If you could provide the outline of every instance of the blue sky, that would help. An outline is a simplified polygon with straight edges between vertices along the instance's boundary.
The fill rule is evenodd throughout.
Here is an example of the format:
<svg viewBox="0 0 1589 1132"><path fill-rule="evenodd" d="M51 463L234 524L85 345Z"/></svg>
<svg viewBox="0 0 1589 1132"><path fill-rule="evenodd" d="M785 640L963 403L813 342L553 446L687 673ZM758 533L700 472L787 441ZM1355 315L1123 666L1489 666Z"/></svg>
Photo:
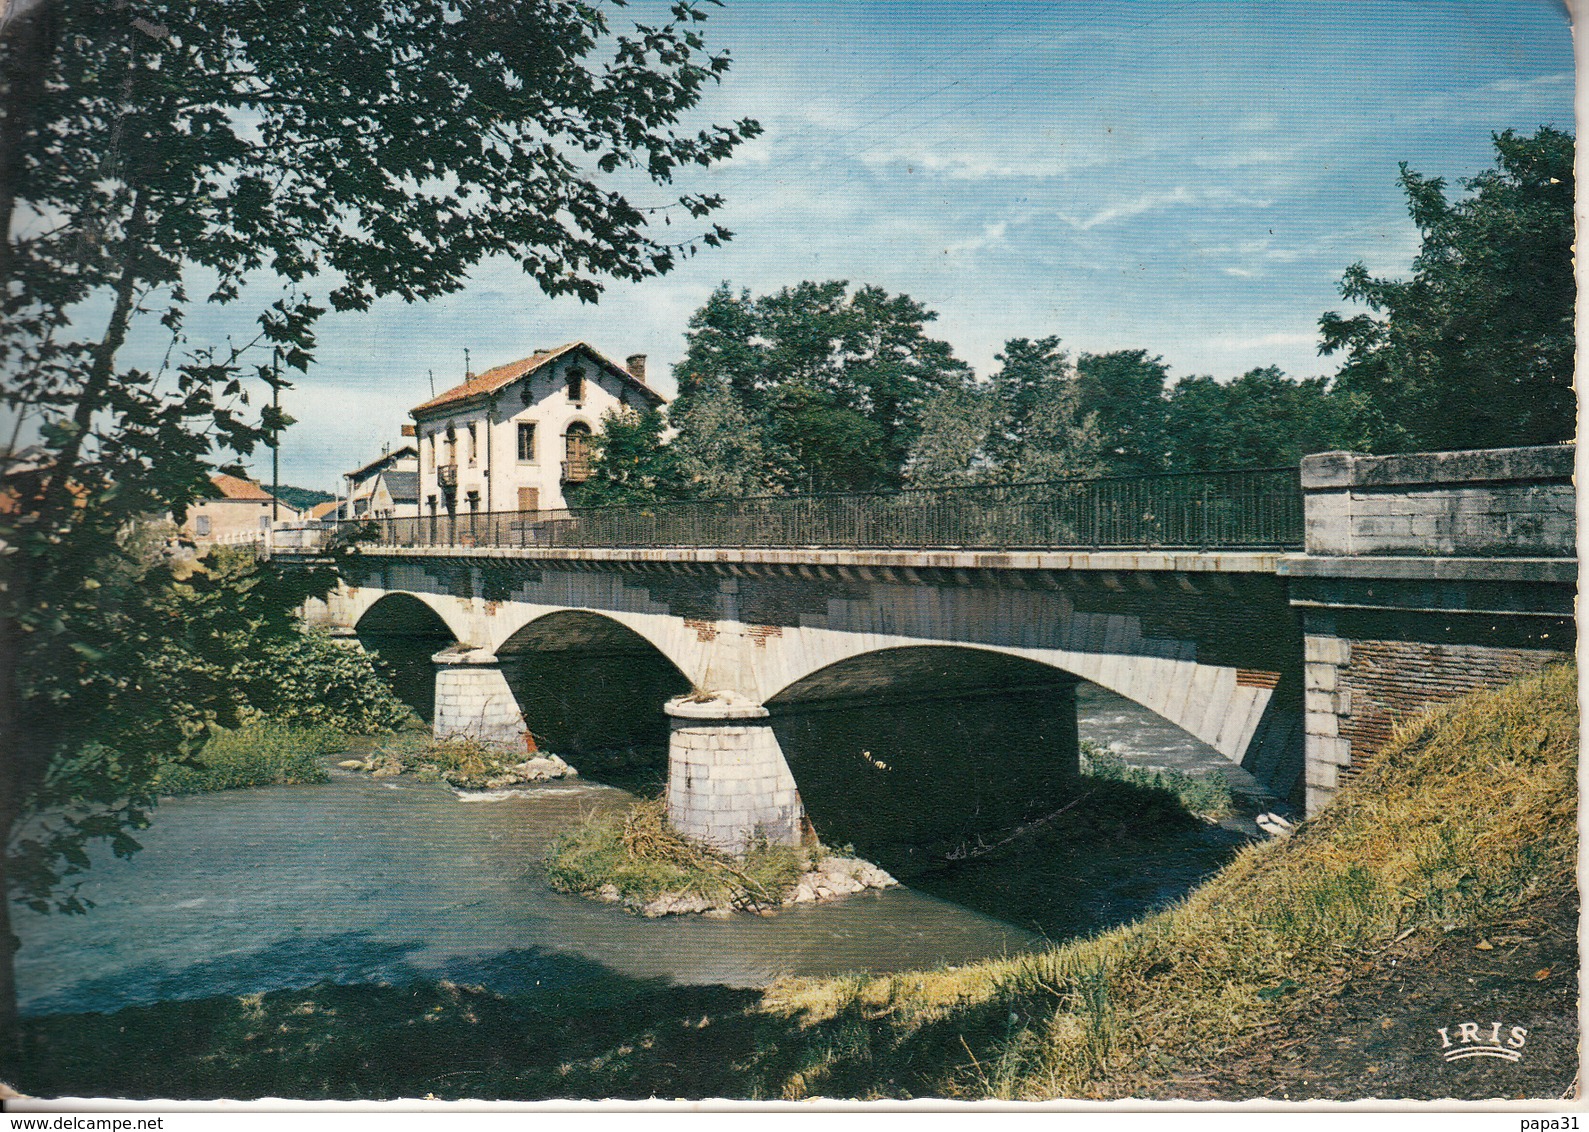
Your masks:
<svg viewBox="0 0 1589 1132"><path fill-rule="evenodd" d="M984 377L1006 338L1058 334L1074 352L1141 347L1163 356L1174 377L1207 372L1223 379L1271 363L1298 377L1333 372L1337 361L1316 354L1317 316L1341 305L1335 287L1345 267L1360 259L1375 273L1405 274L1418 243L1396 183L1398 161L1453 182L1490 164L1492 130L1572 126L1573 68L1567 13L1551 0L1475 3L1428 0L961 2L732 0L706 24L710 40L733 51L734 69L703 106L702 121L755 116L766 132L722 168L687 173L679 189L721 191L729 202L718 218L737 235L658 280L610 286L599 306L546 298L510 263L481 264L463 293L428 304L380 303L372 312L324 319L318 363L283 403L301 421L283 440L283 482L326 489L396 438L408 408L429 396L428 369L440 389L461 380L466 346L476 371L578 337L613 356L648 353L653 381L669 393L688 318L721 280L760 293L808 279L846 279L908 293L940 314L934 330ZM671 200L664 189L640 188L636 201ZM628 9L640 19L659 6L647 0Z"/></svg>

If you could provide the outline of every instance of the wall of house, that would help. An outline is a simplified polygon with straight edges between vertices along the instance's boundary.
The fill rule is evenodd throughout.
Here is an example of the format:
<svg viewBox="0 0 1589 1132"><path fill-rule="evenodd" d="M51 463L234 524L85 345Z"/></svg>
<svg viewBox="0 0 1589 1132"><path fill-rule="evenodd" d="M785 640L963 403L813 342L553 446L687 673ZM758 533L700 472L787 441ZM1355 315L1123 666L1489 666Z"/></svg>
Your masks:
<svg viewBox="0 0 1589 1132"><path fill-rule="evenodd" d="M181 530L184 536L201 546L217 543L261 541L271 522L272 506L269 501L220 499L200 501L191 507ZM299 514L291 508L280 504L279 516L282 521L296 520ZM209 520L209 531L201 534L201 518Z"/></svg>
<svg viewBox="0 0 1589 1132"><path fill-rule="evenodd" d="M450 422L457 436L457 511L467 514L469 492L476 491L479 511L520 509L520 488L536 489L540 509L557 509L566 505L561 489L566 429L576 422L585 424L593 434L600 430L603 414L622 405L623 384L591 359L576 354L573 358L561 358L523 380L507 386L496 395L494 413L486 405L472 406L449 416L421 421L418 430L421 447L420 514L429 515L428 497L436 495L438 513L445 514L445 496L438 484L436 467L446 461L445 429ZM534 460L518 460L518 425L522 422L536 424ZM576 364L585 374L584 399L572 403L566 395L567 370ZM468 424L475 423L480 439L475 461L469 461ZM528 389L528 404L522 391ZM640 399L631 393L632 403Z"/></svg>

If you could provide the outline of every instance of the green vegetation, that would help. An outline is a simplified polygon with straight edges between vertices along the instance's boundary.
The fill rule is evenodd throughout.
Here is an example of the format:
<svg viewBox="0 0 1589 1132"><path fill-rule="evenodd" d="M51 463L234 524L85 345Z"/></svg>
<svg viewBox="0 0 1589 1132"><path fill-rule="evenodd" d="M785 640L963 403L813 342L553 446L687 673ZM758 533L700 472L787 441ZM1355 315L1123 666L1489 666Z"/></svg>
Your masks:
<svg viewBox="0 0 1589 1132"><path fill-rule="evenodd" d="M582 827L556 842L549 854L545 869L553 887L563 892L594 894L610 885L619 899L643 903L671 893L696 896L714 905L750 908L779 905L808 866L809 858L803 850L764 843L753 845L741 860L728 857L682 835L667 822L663 801L648 799L618 813L592 817Z"/></svg>
<svg viewBox="0 0 1589 1132"><path fill-rule="evenodd" d="M253 786L322 782L328 778L324 757L347 748L347 735L333 728L322 724L305 726L262 722L235 730L215 731L192 763L173 763L161 768L155 784L161 794L181 795Z"/></svg>
<svg viewBox="0 0 1589 1132"><path fill-rule="evenodd" d="M1564 665L1500 691L1477 694L1410 724L1326 812L1286 839L1253 847L1180 905L1144 921L1034 955L939 973L791 982L771 989L763 1007L799 1026L809 1060L777 1087L785 1095L940 1095L1024 1098L1145 1096L1170 1073L1191 1077L1214 1066L1225 1049L1277 1022L1301 1020L1341 987L1355 963L1404 935L1493 922L1532 901L1572 889L1576 865L1577 671Z"/></svg>
<svg viewBox="0 0 1589 1132"><path fill-rule="evenodd" d="M1211 775L1192 775L1170 769L1152 769L1134 766L1109 750L1084 740L1081 745L1080 769L1084 778L1122 783L1172 796L1181 807L1194 815L1216 819L1226 816L1233 811L1233 793L1224 781Z"/></svg>
<svg viewBox="0 0 1589 1132"><path fill-rule="evenodd" d="M513 747L462 736L438 738L416 727L380 740L366 758L341 764L349 768L367 771L378 777L410 773L425 781L443 781L459 789L481 790L560 777L574 772L556 755L528 755L523 747Z"/></svg>
<svg viewBox="0 0 1589 1132"><path fill-rule="evenodd" d="M617 1097L1056 1097L1184 1096L1238 1062L1260 1068L1228 1096L1278 1095L1257 1054L1289 1034L1307 1056L1327 1057L1337 1035L1315 1029L1320 1013L1394 946L1396 985L1418 978L1426 999L1469 998L1470 984L1428 956L1467 931L1466 955L1500 956L1472 947L1477 931L1524 914L1565 917L1558 957L1530 957L1523 981L1561 980L1569 1013L1575 1000L1577 673L1565 665L1498 692L1478 694L1410 724L1325 813L1289 838L1252 848L1182 904L1142 922L1028 956L936 971L784 981L764 991L672 986L589 971L549 990L509 996L449 983L397 987L333 986L131 1008L112 1014L30 1019L23 1056L9 1082L36 1095L518 1098ZM1568 1040L1564 1077L1530 1046L1528 1095L1558 1095L1572 1077L1576 1047ZM1451 1080L1380 1075L1383 1096L1450 1096ZM645 835L657 837L653 808ZM1410 1055L1428 1065L1425 1046Z"/></svg>

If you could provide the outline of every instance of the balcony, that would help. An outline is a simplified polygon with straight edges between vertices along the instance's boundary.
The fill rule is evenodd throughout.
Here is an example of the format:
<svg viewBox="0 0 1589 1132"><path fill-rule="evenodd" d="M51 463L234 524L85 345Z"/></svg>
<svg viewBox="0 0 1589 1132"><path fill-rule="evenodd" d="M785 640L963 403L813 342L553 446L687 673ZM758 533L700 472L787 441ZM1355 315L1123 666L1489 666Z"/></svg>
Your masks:
<svg viewBox="0 0 1589 1132"><path fill-rule="evenodd" d="M456 491L458 480L458 469L456 463L437 465L437 480L440 487L444 490L450 492Z"/></svg>

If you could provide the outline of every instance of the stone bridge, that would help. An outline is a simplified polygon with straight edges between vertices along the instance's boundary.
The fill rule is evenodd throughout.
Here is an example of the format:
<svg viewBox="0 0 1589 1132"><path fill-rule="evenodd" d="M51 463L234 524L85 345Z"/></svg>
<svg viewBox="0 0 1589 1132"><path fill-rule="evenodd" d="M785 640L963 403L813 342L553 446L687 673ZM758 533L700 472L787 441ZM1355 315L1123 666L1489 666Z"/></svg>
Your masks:
<svg viewBox="0 0 1589 1132"><path fill-rule="evenodd" d="M1306 546L1288 550L957 550L820 548L365 545L344 564L342 588L310 616L354 633L386 659L437 732L519 744L527 730L564 754L667 745L668 813L682 830L733 849L758 836L790 843L847 811L922 834L927 815L954 812L992 825L1040 810L1063 793L1078 764L1074 687L1085 679L1153 710L1314 812L1384 742L1396 720L1420 707L1571 654L1574 584L1571 447L1373 458L1334 452L1305 461Z"/></svg>

